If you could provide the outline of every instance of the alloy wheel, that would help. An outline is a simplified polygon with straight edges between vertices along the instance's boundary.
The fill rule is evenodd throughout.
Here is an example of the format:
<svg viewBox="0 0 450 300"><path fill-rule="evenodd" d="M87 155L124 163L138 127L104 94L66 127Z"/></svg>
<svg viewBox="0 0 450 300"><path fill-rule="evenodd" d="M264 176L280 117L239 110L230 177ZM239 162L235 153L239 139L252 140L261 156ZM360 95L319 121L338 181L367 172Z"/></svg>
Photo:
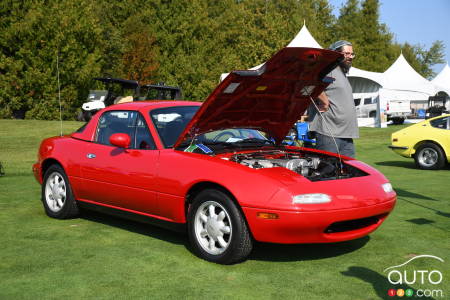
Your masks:
<svg viewBox="0 0 450 300"><path fill-rule="evenodd" d="M53 172L48 178L46 182L45 191L45 200L50 210L54 212L59 212L63 207L66 201L67 195L67 189L65 181L62 175L57 172Z"/></svg>
<svg viewBox="0 0 450 300"><path fill-rule="evenodd" d="M195 215L194 224L195 234L198 242L203 249L208 253L214 255L219 255L225 252L231 242L232 236L232 226L230 216L224 207L220 204L214 201L206 201L199 207Z"/></svg>

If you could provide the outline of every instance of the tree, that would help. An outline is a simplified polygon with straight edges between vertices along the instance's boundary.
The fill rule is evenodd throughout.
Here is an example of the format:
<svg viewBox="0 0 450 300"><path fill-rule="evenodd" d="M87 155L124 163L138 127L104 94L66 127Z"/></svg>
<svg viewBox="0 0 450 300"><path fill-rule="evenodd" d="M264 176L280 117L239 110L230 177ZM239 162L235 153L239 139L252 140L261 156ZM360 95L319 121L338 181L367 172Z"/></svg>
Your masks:
<svg viewBox="0 0 450 300"><path fill-rule="evenodd" d="M124 27L128 30L125 30L123 41L125 41L126 47L122 57L121 64L122 72L121 70L122 77L132 80L135 80L142 84L148 84L153 83L159 66L157 54L158 50L155 37L151 34L149 28L138 22L136 24L136 18L130 18L132 23Z"/></svg>
<svg viewBox="0 0 450 300"><path fill-rule="evenodd" d="M392 43L392 34L388 31L387 26L379 21L379 0L366 0L361 3L357 0L348 0L345 5L341 8L339 17L336 24L336 40L341 39L348 39L354 46L354 50L357 54L357 58L354 62L354 66L368 70L378 72L383 72L389 67L391 59L391 54L389 50Z"/></svg>
<svg viewBox="0 0 450 300"><path fill-rule="evenodd" d="M42 0L6 1L0 7L0 91L0 117L6 118L17 117L23 118L54 119L59 117L57 73L57 58L59 69L63 118L72 119L85 100L89 90L95 87L91 78L101 76L121 77L138 80L142 83L159 82L182 87L186 99L202 101L208 96L218 83L220 74L238 69L247 69L265 62L277 51L287 45L298 32L305 22L313 35L324 48L339 39L346 39L352 42L358 55L354 62L355 66L366 70L384 72L395 60L401 51L414 68L425 77L432 77L431 65L442 62L443 54L443 43L437 40L429 50L420 45L399 44L392 41L392 35L385 24L379 22L379 0L348 0L340 9L339 18L335 18L328 0L225 0L221 1L209 0L176 1L158 0L91 1L87 0Z"/></svg>
<svg viewBox="0 0 450 300"><path fill-rule="evenodd" d="M56 60L59 59L63 113L63 117L72 119L76 108L81 104L78 95L79 90L85 88L92 77L98 74L103 57L100 49L102 45L100 38L102 31L97 22L94 4L90 1L79 1L75 2L64 0L55 2L38 1L18 12L11 13L18 17L13 20L2 34L0 60L0 101L2 117L21 117L43 119L53 119L59 117L58 90Z"/></svg>
<svg viewBox="0 0 450 300"><path fill-rule="evenodd" d="M401 52L410 65L420 74L425 78L432 79L436 74L431 67L436 64L444 63L444 55L443 53L445 49L442 41L435 41L432 45L428 51L421 45L412 45L408 43L401 44L397 44L394 46L397 50L397 53Z"/></svg>

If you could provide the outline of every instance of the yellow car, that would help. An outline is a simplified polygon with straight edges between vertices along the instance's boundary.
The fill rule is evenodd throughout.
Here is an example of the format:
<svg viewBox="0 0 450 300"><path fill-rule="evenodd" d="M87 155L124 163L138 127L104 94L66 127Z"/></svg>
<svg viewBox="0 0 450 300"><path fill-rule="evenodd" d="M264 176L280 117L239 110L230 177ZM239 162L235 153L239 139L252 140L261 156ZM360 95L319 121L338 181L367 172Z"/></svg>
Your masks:
<svg viewBox="0 0 450 300"><path fill-rule="evenodd" d="M428 170L439 169L443 168L450 159L450 113L423 121L393 133L391 137L391 145L388 147L398 154L405 157L413 157L417 167Z"/></svg>

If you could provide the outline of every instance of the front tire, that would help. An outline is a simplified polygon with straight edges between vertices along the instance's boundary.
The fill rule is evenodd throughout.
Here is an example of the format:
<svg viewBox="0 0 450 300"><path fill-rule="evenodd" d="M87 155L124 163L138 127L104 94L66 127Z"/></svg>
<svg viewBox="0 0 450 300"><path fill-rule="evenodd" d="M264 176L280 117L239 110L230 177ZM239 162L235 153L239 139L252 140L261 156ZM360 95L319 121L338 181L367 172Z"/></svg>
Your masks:
<svg viewBox="0 0 450 300"><path fill-rule="evenodd" d="M75 199L74 198L69 181L64 171L61 166L55 164L50 166L45 173L42 188L42 200L46 214L50 217L60 219L65 219L75 217L80 213Z"/></svg>
<svg viewBox="0 0 450 300"><path fill-rule="evenodd" d="M200 257L208 261L223 264L232 264L244 260L251 252L253 243L245 220L241 212L228 195L220 191L212 189L208 189L201 192L196 196L188 212L188 229L189 239L195 253Z"/></svg>
<svg viewBox="0 0 450 300"><path fill-rule="evenodd" d="M431 143L425 143L418 148L414 156L416 166L422 169L429 170L434 170L443 168L445 165L445 156L443 151L438 145Z"/></svg>

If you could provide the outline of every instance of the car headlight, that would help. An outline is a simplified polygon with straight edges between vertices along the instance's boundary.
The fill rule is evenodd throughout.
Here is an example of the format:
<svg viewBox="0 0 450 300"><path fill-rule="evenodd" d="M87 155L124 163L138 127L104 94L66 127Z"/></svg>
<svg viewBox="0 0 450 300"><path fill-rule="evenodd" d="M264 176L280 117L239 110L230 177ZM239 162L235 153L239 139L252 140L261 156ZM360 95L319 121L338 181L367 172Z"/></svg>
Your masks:
<svg viewBox="0 0 450 300"><path fill-rule="evenodd" d="M389 183L386 183L382 184L382 186L383 190L387 193L393 192L393 188L391 184Z"/></svg>
<svg viewBox="0 0 450 300"><path fill-rule="evenodd" d="M315 193L311 194L303 194L294 196L293 199L292 203L295 204L314 204L331 202L331 198L329 195L325 194L318 193Z"/></svg>

